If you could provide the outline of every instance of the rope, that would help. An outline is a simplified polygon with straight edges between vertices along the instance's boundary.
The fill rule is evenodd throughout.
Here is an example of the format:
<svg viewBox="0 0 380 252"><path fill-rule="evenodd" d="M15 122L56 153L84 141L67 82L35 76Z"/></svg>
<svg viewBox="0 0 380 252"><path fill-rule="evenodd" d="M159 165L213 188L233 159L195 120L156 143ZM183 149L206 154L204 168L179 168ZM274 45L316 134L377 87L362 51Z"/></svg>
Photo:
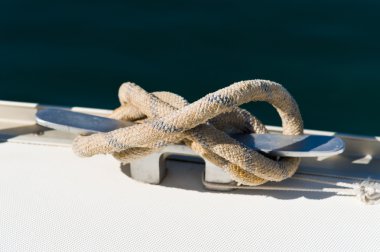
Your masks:
<svg viewBox="0 0 380 252"><path fill-rule="evenodd" d="M374 179L366 178L368 179L346 177L344 176L334 176L323 174L315 174L301 173L291 178L296 179L308 182L320 183L321 184L337 186L339 188L326 188L320 189L320 192L324 191L327 192L335 192L340 195L352 195L357 196L363 203L371 205L380 203L380 181ZM330 181L326 180L327 178L332 179L338 179L338 181ZM345 180L346 182L341 181Z"/></svg>
<svg viewBox="0 0 380 252"><path fill-rule="evenodd" d="M287 90L277 83L265 80L249 80L235 83L208 95L191 104L181 97L175 94L167 92L159 92L149 93L135 84L130 82L122 84L119 90L119 98L122 105L112 113L111 117L115 119L130 121L137 123L132 126L105 133L98 133L87 136L79 136L74 140L73 149L78 155L87 157L97 154L112 154L121 161L126 163L156 151L169 144L184 143L200 155L226 171L237 182L246 185L259 185L269 181L280 181L290 177L295 173L300 163L300 158L271 158L263 155L247 147L229 136L234 133L253 133L260 134L267 133L265 126L255 117L245 110L238 107L239 105L253 101L263 101L269 103L276 109L282 120L283 134L288 135L299 135L303 133L303 122L297 104Z"/></svg>

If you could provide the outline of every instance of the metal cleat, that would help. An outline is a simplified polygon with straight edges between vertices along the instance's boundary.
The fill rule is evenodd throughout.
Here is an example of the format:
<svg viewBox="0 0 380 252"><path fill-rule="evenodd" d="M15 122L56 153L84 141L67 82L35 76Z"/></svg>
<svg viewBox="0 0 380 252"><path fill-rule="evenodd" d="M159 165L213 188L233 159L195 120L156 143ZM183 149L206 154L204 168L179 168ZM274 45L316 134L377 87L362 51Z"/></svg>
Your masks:
<svg viewBox="0 0 380 252"><path fill-rule="evenodd" d="M279 134L242 134L230 136L242 143L247 147L273 157L328 157L342 153L344 149L344 143L340 138L332 136L310 135L304 135L290 136ZM203 179L203 183L206 188L214 190L230 190L238 187L237 183L233 181L225 171L200 156L188 147L184 145L169 145L161 150L134 161L130 165L130 169L131 177L141 182L153 184L160 184L166 173L165 161L169 156L174 154L184 157L199 157L203 159L205 163L205 170ZM47 109L38 111L36 115L36 120L39 125L63 131L80 134L89 134L99 132L106 132L129 126L132 124L112 119L60 109Z"/></svg>

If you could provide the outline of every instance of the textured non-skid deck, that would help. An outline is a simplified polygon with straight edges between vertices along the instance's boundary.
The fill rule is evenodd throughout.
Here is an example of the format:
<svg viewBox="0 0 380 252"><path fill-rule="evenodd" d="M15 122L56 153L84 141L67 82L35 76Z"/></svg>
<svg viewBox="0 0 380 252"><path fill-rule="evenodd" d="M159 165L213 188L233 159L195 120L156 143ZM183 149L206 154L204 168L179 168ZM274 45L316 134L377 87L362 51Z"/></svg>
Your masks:
<svg viewBox="0 0 380 252"><path fill-rule="evenodd" d="M129 178L111 156L99 156L89 159L77 158L68 147L14 143L1 143L0 150L0 251L145 251L229 251L321 249L334 250L375 250L380 244L378 233L380 206L367 206L354 198L313 193L250 191L236 191L224 193L208 191L203 188L200 178L203 170L201 165L169 161L167 176L161 185L150 185L141 183Z"/></svg>

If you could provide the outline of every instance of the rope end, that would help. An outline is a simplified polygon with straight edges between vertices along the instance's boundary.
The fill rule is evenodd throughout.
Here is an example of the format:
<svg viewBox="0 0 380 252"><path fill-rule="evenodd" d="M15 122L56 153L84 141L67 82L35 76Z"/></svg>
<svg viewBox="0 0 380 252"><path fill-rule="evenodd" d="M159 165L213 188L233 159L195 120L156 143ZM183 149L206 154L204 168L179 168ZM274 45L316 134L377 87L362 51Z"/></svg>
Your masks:
<svg viewBox="0 0 380 252"><path fill-rule="evenodd" d="M359 183L355 184L354 191L357 196L360 200L366 204L372 205L380 203L380 183L372 180L369 178Z"/></svg>

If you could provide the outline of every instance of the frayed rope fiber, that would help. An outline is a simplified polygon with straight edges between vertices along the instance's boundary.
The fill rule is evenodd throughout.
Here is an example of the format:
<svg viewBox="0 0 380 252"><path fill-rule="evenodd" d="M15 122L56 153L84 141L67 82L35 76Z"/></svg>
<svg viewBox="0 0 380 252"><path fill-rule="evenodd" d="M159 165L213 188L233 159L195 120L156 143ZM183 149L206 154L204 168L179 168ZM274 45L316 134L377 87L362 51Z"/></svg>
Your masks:
<svg viewBox="0 0 380 252"><path fill-rule="evenodd" d="M267 157L247 147L229 136L229 134L242 133L253 133L260 134L267 133L265 126L255 117L247 111L238 107L242 104L254 101L263 101L269 103L276 109L282 120L283 134L288 135L299 135L303 133L303 124L298 105L286 89L279 84L268 80L249 80L238 82L205 96L197 101L190 104L183 98L175 94L167 92L159 92L149 93L137 85L129 82L122 84L119 90L120 107L115 110L110 117L116 119L135 122L133 126L127 127L104 133L98 133L87 136L79 136L74 140L73 149L78 155L87 157L99 154L111 154L120 161L127 163L156 151L170 144L184 143L200 155L223 169L237 182L246 185L258 185L270 181L280 181L290 177L295 173L300 163L300 158L293 158L285 157L278 159Z"/></svg>

